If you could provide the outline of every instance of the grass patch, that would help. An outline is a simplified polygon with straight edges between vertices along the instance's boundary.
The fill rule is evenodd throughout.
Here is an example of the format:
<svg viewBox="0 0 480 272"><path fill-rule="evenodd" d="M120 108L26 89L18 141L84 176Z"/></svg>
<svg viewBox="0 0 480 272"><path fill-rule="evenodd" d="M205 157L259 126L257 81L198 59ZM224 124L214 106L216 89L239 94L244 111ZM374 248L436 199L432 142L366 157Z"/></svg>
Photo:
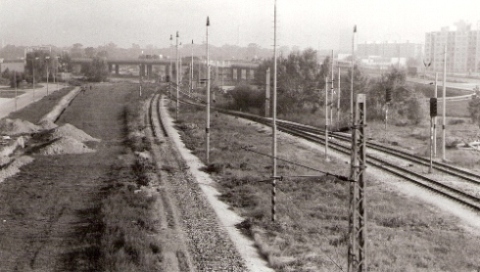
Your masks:
<svg viewBox="0 0 480 272"><path fill-rule="evenodd" d="M0 90L0 98L14 98L15 96L19 96L25 93L24 91L7 90Z"/></svg>
<svg viewBox="0 0 480 272"><path fill-rule="evenodd" d="M277 183L277 222L271 223L271 185L267 181L271 174L271 159L263 154L270 154L271 138L268 130L263 130L250 121L241 121L235 118L221 115L212 118L210 159L212 164L222 164L222 171L209 171L218 182L222 200L230 204L236 212L248 219L237 227L253 239L261 253L277 271L342 271L346 271L348 184L303 168L279 161L278 174L287 177ZM369 271L467 271L480 268L478 261L480 239L467 234L457 227L455 218L445 215L417 200L400 195L372 177L367 175L368 195L367 209L368 227ZM330 163L325 162L319 152L282 136L278 140L278 155L283 159L337 174L348 175L349 167L345 162L333 159ZM182 138L202 142L203 133L197 128L204 124L204 113L184 106L178 126L197 124L195 129L180 129ZM195 149L196 155L202 160L206 151L200 146ZM312 178L288 178L297 175L320 175Z"/></svg>
<svg viewBox="0 0 480 272"><path fill-rule="evenodd" d="M17 119L15 118L26 120L35 124L39 122L42 117L49 112L50 112L53 107L57 104L60 99L73 89L73 87L65 87L44 97L36 103L32 103L27 106L19 111L13 112L9 114L8 118L13 119Z"/></svg>

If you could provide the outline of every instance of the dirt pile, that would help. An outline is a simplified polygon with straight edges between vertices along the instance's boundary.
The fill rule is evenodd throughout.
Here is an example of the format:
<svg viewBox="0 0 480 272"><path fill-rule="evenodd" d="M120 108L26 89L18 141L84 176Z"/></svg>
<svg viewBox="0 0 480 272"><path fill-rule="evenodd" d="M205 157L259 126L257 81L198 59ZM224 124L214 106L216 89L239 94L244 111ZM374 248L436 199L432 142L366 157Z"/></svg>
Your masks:
<svg viewBox="0 0 480 272"><path fill-rule="evenodd" d="M75 154L78 154L95 152L95 149L89 147L84 143L91 142L98 142L101 140L92 137L83 131L70 124L64 124L64 125L56 127L52 129L46 130L36 134L34 138L40 142L41 147L37 153L43 155ZM49 143L46 146L45 143Z"/></svg>
<svg viewBox="0 0 480 272"><path fill-rule="evenodd" d="M59 127L55 128L51 134L53 138L68 137L75 139L81 142L85 142L92 141L99 142L100 140L89 135L82 130L79 129L72 125L67 123Z"/></svg>
<svg viewBox="0 0 480 272"><path fill-rule="evenodd" d="M51 142L49 145L48 145L39 149L38 153L42 155L49 155L72 154L76 154L91 153L96 151L90 148L80 141L76 139L69 137L61 137Z"/></svg>
<svg viewBox="0 0 480 272"><path fill-rule="evenodd" d="M10 135L8 136L23 134L28 134L37 132L41 130L41 127L27 121L19 119L13 119L5 118L1 120L0 121L0 134L5 135Z"/></svg>

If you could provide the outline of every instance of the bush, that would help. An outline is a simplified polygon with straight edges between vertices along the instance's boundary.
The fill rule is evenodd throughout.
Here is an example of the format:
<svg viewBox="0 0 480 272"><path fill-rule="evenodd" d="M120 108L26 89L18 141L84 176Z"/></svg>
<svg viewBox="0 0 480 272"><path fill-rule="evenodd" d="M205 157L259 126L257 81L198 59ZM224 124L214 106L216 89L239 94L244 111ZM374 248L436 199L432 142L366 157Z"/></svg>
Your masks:
<svg viewBox="0 0 480 272"><path fill-rule="evenodd" d="M231 90L231 95L234 101L232 107L236 110L247 110L250 108L262 108L264 105L265 97L263 92L254 90L248 85L238 85L232 92Z"/></svg>

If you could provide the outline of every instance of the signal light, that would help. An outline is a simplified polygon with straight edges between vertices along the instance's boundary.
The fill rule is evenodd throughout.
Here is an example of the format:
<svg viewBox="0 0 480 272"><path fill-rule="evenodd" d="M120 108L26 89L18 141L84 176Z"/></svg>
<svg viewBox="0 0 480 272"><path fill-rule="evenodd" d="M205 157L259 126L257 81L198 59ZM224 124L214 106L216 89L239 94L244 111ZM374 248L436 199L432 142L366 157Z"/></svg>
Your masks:
<svg viewBox="0 0 480 272"><path fill-rule="evenodd" d="M391 89L386 89L386 100L387 104L389 102L391 102L392 98L392 96Z"/></svg>
<svg viewBox="0 0 480 272"><path fill-rule="evenodd" d="M437 98L430 98L430 116L432 117L436 117L437 115Z"/></svg>

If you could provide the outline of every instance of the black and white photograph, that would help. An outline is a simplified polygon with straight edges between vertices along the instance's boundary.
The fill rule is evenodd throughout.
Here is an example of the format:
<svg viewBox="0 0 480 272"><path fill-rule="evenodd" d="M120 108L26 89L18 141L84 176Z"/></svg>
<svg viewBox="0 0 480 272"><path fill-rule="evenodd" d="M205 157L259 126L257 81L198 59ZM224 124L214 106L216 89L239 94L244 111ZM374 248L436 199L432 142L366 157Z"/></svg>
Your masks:
<svg viewBox="0 0 480 272"><path fill-rule="evenodd" d="M425 272L480 272L480 1L474 0L131 0L0 0L0 272Z"/></svg>

